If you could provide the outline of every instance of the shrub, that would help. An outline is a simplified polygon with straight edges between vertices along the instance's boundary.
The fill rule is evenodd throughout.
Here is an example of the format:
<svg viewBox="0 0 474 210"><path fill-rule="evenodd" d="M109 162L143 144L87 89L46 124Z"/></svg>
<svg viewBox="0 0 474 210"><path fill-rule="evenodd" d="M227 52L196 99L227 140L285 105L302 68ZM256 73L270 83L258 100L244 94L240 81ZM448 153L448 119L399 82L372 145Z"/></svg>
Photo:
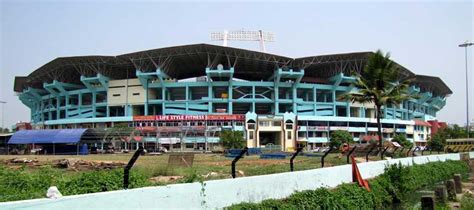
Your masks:
<svg viewBox="0 0 474 210"><path fill-rule="evenodd" d="M44 167L38 170L28 170L24 168L16 169L10 169L0 165L0 202L9 201L30 199L39 198L45 198L47 189L51 186L57 186L60 192L64 195L69 195L117 190L123 189L123 169L95 171L89 171L76 174L71 174L65 173L60 170L49 167ZM130 177L130 188L142 187L151 185L145 177L131 170Z"/></svg>
<svg viewBox="0 0 474 210"><path fill-rule="evenodd" d="M398 143L402 146L406 148L410 148L413 147L413 143L409 141L408 140L405 135L401 134L397 134L399 135L395 135L392 140L393 142L397 142Z"/></svg>
<svg viewBox="0 0 474 210"><path fill-rule="evenodd" d="M462 200L461 198L461 209L464 210L470 210L474 209L474 196L471 194L466 193L463 196Z"/></svg>
<svg viewBox="0 0 474 210"><path fill-rule="evenodd" d="M224 148L229 149L239 149L244 148L245 144L245 141L243 137L243 132L241 131L237 131L225 130L221 132L220 135L221 142Z"/></svg>
<svg viewBox="0 0 474 210"><path fill-rule="evenodd" d="M418 189L434 184L440 181L448 179L456 173L467 174L469 169L466 163L459 161L448 161L444 162L435 162L422 165L415 165L410 167L399 165L392 165L386 168L384 173L378 177L369 181L371 193L353 183L341 185L334 189L321 188L314 190L308 190L294 193L285 199L279 200L265 200L258 204L244 203L231 206L229 209L384 209L394 203L399 202L408 194L413 192Z"/></svg>

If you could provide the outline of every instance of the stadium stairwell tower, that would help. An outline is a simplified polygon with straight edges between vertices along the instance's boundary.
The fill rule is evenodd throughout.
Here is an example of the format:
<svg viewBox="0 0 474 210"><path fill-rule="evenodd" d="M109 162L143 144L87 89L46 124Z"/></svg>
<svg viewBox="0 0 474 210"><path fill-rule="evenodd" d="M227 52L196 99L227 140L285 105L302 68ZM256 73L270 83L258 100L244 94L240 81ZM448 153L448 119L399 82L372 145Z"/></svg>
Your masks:
<svg viewBox="0 0 474 210"><path fill-rule="evenodd" d="M226 130L243 131L248 146L272 148L288 151L293 150L298 144L307 145L307 149L326 144L332 131L345 130L351 133L356 141L369 141L377 133L374 104L360 104L342 100L339 96L355 89L351 84L353 72L360 72L372 52L361 52L293 58L249 50L205 44L196 44L141 51L115 56L82 56L57 58L42 66L29 75L15 78L14 91L18 93L20 100L31 109L31 120L36 129L67 129L86 128L105 129L119 124L135 128L137 137L128 140L133 150L140 144L165 146L171 149L197 149L210 150L219 143L219 132ZM384 137L389 139L396 134L402 134L417 145L425 145L430 135L430 123L437 120L436 113L443 108L451 91L439 77L418 75L396 63L400 78L414 78L409 92L421 94L420 98L406 101L397 106L383 107L384 118L382 124ZM262 31L256 35L262 37Z"/></svg>

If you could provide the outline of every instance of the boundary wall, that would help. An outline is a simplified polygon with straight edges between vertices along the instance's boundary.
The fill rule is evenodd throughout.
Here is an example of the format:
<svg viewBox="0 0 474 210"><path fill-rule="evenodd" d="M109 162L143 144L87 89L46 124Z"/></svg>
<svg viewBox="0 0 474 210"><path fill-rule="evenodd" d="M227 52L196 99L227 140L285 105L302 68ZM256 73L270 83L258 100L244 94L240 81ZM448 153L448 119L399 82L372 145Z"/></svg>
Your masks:
<svg viewBox="0 0 474 210"><path fill-rule="evenodd" d="M169 209L183 208L187 209L194 208L221 208L243 202L257 202L267 199L274 199L285 198L297 191L309 190L324 187L332 188L344 183L352 183L352 168L351 164L339 166L309 170L239 178L233 179L214 180L210 181L162 186L141 188L70 196L66 196L58 199L38 199L0 203L0 209L66 209L70 210L77 209ZM402 165L423 164L430 162L453 160L460 160L460 154L442 154L377 161L357 164L364 179L376 177L384 172L384 168L388 165L401 163ZM470 157L474 157L474 152L470 152Z"/></svg>

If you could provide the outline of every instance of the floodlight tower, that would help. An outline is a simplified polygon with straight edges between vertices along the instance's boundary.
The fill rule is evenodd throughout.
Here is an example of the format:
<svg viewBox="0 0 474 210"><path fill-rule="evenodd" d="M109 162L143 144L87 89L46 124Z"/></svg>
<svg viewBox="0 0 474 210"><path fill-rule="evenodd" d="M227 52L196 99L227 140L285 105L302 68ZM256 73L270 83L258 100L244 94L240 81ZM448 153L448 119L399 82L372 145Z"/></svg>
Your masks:
<svg viewBox="0 0 474 210"><path fill-rule="evenodd" d="M229 31L225 30L224 32L211 32L210 37L212 42L213 41L223 41L223 46L228 46L228 41L230 40L241 41L258 41L260 44L260 49L263 53L264 52L266 51L265 46L265 42L274 42L274 34L269 32L265 32L261 30L255 31L238 30L234 31Z"/></svg>

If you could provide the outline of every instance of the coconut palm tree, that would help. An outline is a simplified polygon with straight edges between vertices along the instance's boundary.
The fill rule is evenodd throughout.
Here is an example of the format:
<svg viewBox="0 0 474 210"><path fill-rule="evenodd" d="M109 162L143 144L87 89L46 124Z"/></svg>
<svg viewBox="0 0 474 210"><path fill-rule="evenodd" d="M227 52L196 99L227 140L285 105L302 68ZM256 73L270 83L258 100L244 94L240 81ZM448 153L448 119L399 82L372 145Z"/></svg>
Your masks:
<svg viewBox="0 0 474 210"><path fill-rule="evenodd" d="M390 54L388 53L384 55L382 51L378 50L375 53L370 55L366 64L363 70L355 75L356 79L353 83L356 91L351 92L345 95L346 99L363 104L372 103L375 105L376 116L378 129L379 143L380 148L383 147L381 119L383 116L382 109L390 105L399 106L402 102L417 97L408 93L408 89L412 78L403 78L399 75L399 71L397 68L397 64L390 59Z"/></svg>

